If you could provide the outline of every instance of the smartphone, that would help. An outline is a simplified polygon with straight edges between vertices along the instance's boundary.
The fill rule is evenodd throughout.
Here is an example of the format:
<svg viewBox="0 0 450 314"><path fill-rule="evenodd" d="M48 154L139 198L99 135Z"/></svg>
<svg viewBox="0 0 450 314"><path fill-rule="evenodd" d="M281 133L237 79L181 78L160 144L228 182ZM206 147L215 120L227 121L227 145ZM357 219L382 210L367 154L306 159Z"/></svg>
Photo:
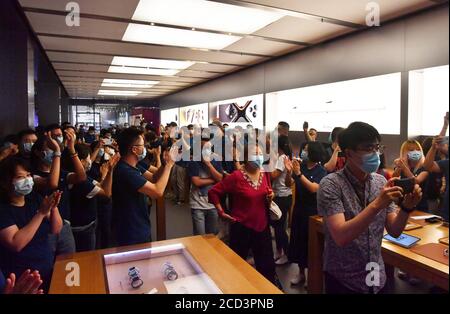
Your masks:
<svg viewBox="0 0 450 314"><path fill-rule="evenodd" d="M303 129L309 129L309 123L305 121L303 125Z"/></svg>
<svg viewBox="0 0 450 314"><path fill-rule="evenodd" d="M398 186L402 188L405 195L413 192L415 184L415 178L406 178L404 179L398 179L394 181L394 186Z"/></svg>
<svg viewBox="0 0 450 314"><path fill-rule="evenodd" d="M388 234L384 235L383 239L387 240L402 247L406 248L410 248L415 245L415 244L421 240L420 238L410 235L402 233L397 239L393 237Z"/></svg>
<svg viewBox="0 0 450 314"><path fill-rule="evenodd" d="M439 217L431 217L424 220L428 223L437 223L442 221L443 220Z"/></svg>
<svg viewBox="0 0 450 314"><path fill-rule="evenodd" d="M105 145L109 146L112 145L113 142L112 139L106 138L104 140L103 138L104 144Z"/></svg>
<svg viewBox="0 0 450 314"><path fill-rule="evenodd" d="M345 157L345 153L343 151L339 151L341 152L338 152L338 157L343 158L341 157Z"/></svg>

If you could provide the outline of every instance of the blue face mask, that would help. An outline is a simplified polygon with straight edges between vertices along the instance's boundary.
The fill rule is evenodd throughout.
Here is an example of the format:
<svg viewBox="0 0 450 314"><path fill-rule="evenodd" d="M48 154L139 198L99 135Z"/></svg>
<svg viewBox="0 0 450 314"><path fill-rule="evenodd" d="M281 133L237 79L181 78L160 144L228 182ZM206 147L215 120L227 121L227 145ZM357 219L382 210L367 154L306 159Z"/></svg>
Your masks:
<svg viewBox="0 0 450 314"><path fill-rule="evenodd" d="M420 161L423 156L422 152L420 151L414 150L416 151L412 151L408 152L408 159L411 161L415 162Z"/></svg>
<svg viewBox="0 0 450 314"><path fill-rule="evenodd" d="M368 174L373 173L377 171L381 163L379 153L374 152L376 153L367 154L363 156L362 161L362 165L360 166L363 171Z"/></svg>
<svg viewBox="0 0 450 314"><path fill-rule="evenodd" d="M34 185L34 182L32 177L28 177L14 182L14 189L16 194L18 195L25 196L31 193Z"/></svg>
<svg viewBox="0 0 450 314"><path fill-rule="evenodd" d="M264 156L262 155L253 155L249 156L249 163L255 168L261 168L264 162Z"/></svg>
<svg viewBox="0 0 450 314"><path fill-rule="evenodd" d="M44 162L48 165L51 165L53 161L54 153L54 152L50 150L47 150L42 153L44 153L44 157L43 158Z"/></svg>
<svg viewBox="0 0 450 314"><path fill-rule="evenodd" d="M100 157L103 157L105 154L105 150L102 148L101 148L98 153L99 158Z"/></svg>
<svg viewBox="0 0 450 314"><path fill-rule="evenodd" d="M35 143L24 143L23 145L23 149L25 153L31 153L32 148L34 144Z"/></svg>
<svg viewBox="0 0 450 314"><path fill-rule="evenodd" d="M143 151L141 155L138 155L138 160L141 161L145 159L147 155L147 149L144 147Z"/></svg>
<svg viewBox="0 0 450 314"><path fill-rule="evenodd" d="M62 136L57 136L56 139L59 144L62 144L64 140L64 137Z"/></svg>
<svg viewBox="0 0 450 314"><path fill-rule="evenodd" d="M306 161L308 160L308 152L303 150L301 153L300 158L301 160Z"/></svg>

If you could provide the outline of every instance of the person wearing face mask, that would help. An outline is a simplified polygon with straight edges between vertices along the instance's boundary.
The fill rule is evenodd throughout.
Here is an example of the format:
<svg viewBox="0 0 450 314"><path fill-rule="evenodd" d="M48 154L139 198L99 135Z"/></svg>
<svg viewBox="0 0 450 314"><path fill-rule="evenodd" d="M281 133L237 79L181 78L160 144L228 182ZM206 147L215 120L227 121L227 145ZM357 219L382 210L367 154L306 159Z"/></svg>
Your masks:
<svg viewBox="0 0 450 314"><path fill-rule="evenodd" d="M95 127L91 126L90 126L87 133L84 137L84 141L85 143L90 145L91 144L98 139L97 138L95 131L96 133Z"/></svg>
<svg viewBox="0 0 450 314"><path fill-rule="evenodd" d="M0 268L6 273L22 274L31 268L37 270L45 284L43 289L48 290L55 254L51 247L49 239L50 234L58 234L62 227L62 219L59 213L58 206L61 196L61 192L57 191L44 198L37 193L33 191L34 183L27 161L17 157L11 157L0 163Z"/></svg>
<svg viewBox="0 0 450 314"><path fill-rule="evenodd" d="M308 240L309 218L317 214L317 207L316 194L319 189L319 183L327 174L326 170L320 164L324 151L322 144L318 142L311 142L306 145L303 158L299 161L294 159L291 165L286 165L291 172L296 188L295 202L292 216L291 233L288 254L289 262L298 264L299 271L291 280L291 284L296 285L306 281L305 271L308 266Z"/></svg>
<svg viewBox="0 0 450 314"><path fill-rule="evenodd" d="M147 197L157 199L163 197L164 193L169 177L170 172L178 155L178 148L175 146L171 149L163 154L164 165L154 174L139 166L138 162L144 159L147 151L145 147L144 139L140 130L132 127L124 130L119 136L118 139L119 150L121 158L114 171L113 188L113 216L112 220L113 230L113 234L118 245L129 245L148 242L151 242L151 231L150 216L147 205Z"/></svg>
<svg viewBox="0 0 450 314"><path fill-rule="evenodd" d="M60 144L51 136L51 132L48 132L45 137L40 137L33 147L32 154L33 177L35 181L36 190L43 196L50 195L53 191L57 189L63 192L59 208L63 221L63 226L59 235L50 237L52 244L57 255L75 253L75 242L71 228L70 205L70 195L69 186L85 181L87 177L84 169L75 150L76 137L74 133L66 130L66 139L67 145L66 149L68 160L69 171L61 169L61 152Z"/></svg>
<svg viewBox="0 0 450 314"><path fill-rule="evenodd" d="M64 147L64 134L62 129L60 125L58 124L52 124L48 126L45 128L46 133L50 132L52 138L59 144L61 151L63 151Z"/></svg>
<svg viewBox="0 0 450 314"><path fill-rule="evenodd" d="M96 243L96 249L102 249L112 247L111 237L112 238L111 222L112 216L112 202L111 198L101 197L97 199L97 214ZM106 161L104 157L106 156L104 143L100 140L91 144L90 148L92 152L91 155L92 164L91 169L87 172L87 176L98 182L102 182L104 175L101 170L106 168L103 165L111 160L109 153Z"/></svg>
<svg viewBox="0 0 450 314"><path fill-rule="evenodd" d="M37 140L38 138L35 131L31 129L25 129L27 130L23 130L18 133L19 143L19 152L21 156L22 157L28 159L31 157L31 150L34 144Z"/></svg>
<svg viewBox="0 0 450 314"><path fill-rule="evenodd" d="M229 231L230 242L229 246L234 251L243 259L247 259L250 249L253 253L256 269L272 283L277 283L276 279L275 266L269 222L269 216L268 212L270 203L274 197L274 193L271 189L270 173L262 171L262 167L264 160L263 152L260 146L255 144L250 143L245 145L244 154L244 166L239 170L233 172L211 188L208 193L210 203L214 205L217 209L220 217L231 223ZM225 196L229 197L230 210L228 215L222 206L221 201Z"/></svg>
<svg viewBox="0 0 450 314"><path fill-rule="evenodd" d="M338 139L339 133L344 129L341 127L335 127L330 134L329 143L330 147L327 147L327 159L328 161L324 164L324 168L330 173L343 169L345 165L346 161L345 155L343 153L338 143Z"/></svg>
<svg viewBox="0 0 450 314"><path fill-rule="evenodd" d="M421 200L422 194L420 186L416 184L412 193L404 194L402 188L394 185L395 178L388 181L381 175L375 173L380 165L379 153L381 137L377 130L371 125L361 122L354 122L339 134L338 139L340 148L345 152L347 159L346 166L341 170L331 174L322 179L317 196L318 212L324 219L325 242L323 259L325 279L325 288L327 293L338 294L369 294L385 292L386 274L381 251L382 238L385 230L392 236L396 238L400 236L404 229L410 214ZM376 263L379 267L379 282L367 285L366 278L369 273L366 269L369 263Z"/></svg>
<svg viewBox="0 0 450 314"><path fill-rule="evenodd" d="M103 164L100 170L102 179L99 182L88 176L85 181L69 186L70 194L71 226L75 241L77 252L94 250L96 246L97 206L97 200L101 198L109 199L111 196L113 170L118 160L118 154L107 163ZM87 174L92 169L92 162L90 158L90 148L83 144L77 144L75 147L77 153L84 168Z"/></svg>
<svg viewBox="0 0 450 314"><path fill-rule="evenodd" d="M423 164L425 160L422 147L418 141L412 140L406 140L402 145L400 151L400 158L396 159L394 162L395 167L393 176L402 178L414 178L416 183L420 185L424 194L426 194L427 180L429 175L428 171L424 170ZM429 212L427 200L424 196L421 201L417 206L418 210Z"/></svg>
<svg viewBox="0 0 450 314"><path fill-rule="evenodd" d="M289 163L292 156L291 146L287 135L280 135L278 138L278 154L274 156L276 161L274 169L271 173L272 186L275 196L274 201L279 207L282 212L281 219L269 222L274 229L277 251L275 256L276 264L281 265L288 263L287 254L289 241L286 229L287 229L287 216L292 204L292 191L291 187L293 182L291 175L292 175L292 168L285 166Z"/></svg>
<svg viewBox="0 0 450 314"><path fill-rule="evenodd" d="M212 187L212 186L223 179L223 171L221 163L215 160L218 156L211 151L210 136L210 131L207 129L203 129L201 140L202 156L201 161L189 161L187 171L191 182L190 203L192 218L194 235L213 234L218 234L218 214L215 206L208 201L208 192Z"/></svg>

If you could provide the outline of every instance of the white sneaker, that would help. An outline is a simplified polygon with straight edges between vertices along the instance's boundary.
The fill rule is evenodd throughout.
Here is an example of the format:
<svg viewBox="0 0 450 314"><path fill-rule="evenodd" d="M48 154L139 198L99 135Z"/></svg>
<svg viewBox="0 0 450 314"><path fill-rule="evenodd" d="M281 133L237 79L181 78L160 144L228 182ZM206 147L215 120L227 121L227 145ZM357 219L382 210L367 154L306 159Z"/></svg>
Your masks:
<svg viewBox="0 0 450 314"><path fill-rule="evenodd" d="M278 265L283 265L287 263L288 263L288 259L286 255L283 255L275 261L275 264Z"/></svg>

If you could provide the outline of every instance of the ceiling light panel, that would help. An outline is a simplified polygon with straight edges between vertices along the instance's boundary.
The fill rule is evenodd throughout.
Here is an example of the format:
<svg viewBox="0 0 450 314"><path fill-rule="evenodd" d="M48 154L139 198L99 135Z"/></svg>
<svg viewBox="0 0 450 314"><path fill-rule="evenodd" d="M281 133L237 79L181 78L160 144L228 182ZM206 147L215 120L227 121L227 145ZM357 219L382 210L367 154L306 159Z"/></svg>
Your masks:
<svg viewBox="0 0 450 314"><path fill-rule="evenodd" d="M172 60L152 59L131 57L123 57L115 56L112 61L111 65L125 66L138 67L152 68L167 69L175 69L182 70L186 69L196 63L195 62L187 61L176 61Z"/></svg>
<svg viewBox="0 0 450 314"><path fill-rule="evenodd" d="M255 9L220 3L202 0L140 0L132 19L142 21L198 28L235 33L250 34L283 17L282 14Z"/></svg>
<svg viewBox="0 0 450 314"><path fill-rule="evenodd" d="M202 49L220 50L241 39L243 37L228 35L211 33L198 31L179 29L164 27L136 24L130 23L122 39L122 40L132 42L156 44L170 46L186 47Z"/></svg>
<svg viewBox="0 0 450 314"><path fill-rule="evenodd" d="M139 91L130 91L112 90L99 90L98 93L98 95L103 95L122 96L136 96L142 93Z"/></svg>
<svg viewBox="0 0 450 314"><path fill-rule="evenodd" d="M159 81L154 81L136 80L132 80L110 79L104 79L102 85L102 87L106 87L127 88L144 88L142 89L150 88L159 83Z"/></svg>
<svg viewBox="0 0 450 314"><path fill-rule="evenodd" d="M179 70L154 69L150 68L126 67L128 66L110 66L108 72L113 73L133 74L146 75L167 76L172 76L176 75L179 71Z"/></svg>

